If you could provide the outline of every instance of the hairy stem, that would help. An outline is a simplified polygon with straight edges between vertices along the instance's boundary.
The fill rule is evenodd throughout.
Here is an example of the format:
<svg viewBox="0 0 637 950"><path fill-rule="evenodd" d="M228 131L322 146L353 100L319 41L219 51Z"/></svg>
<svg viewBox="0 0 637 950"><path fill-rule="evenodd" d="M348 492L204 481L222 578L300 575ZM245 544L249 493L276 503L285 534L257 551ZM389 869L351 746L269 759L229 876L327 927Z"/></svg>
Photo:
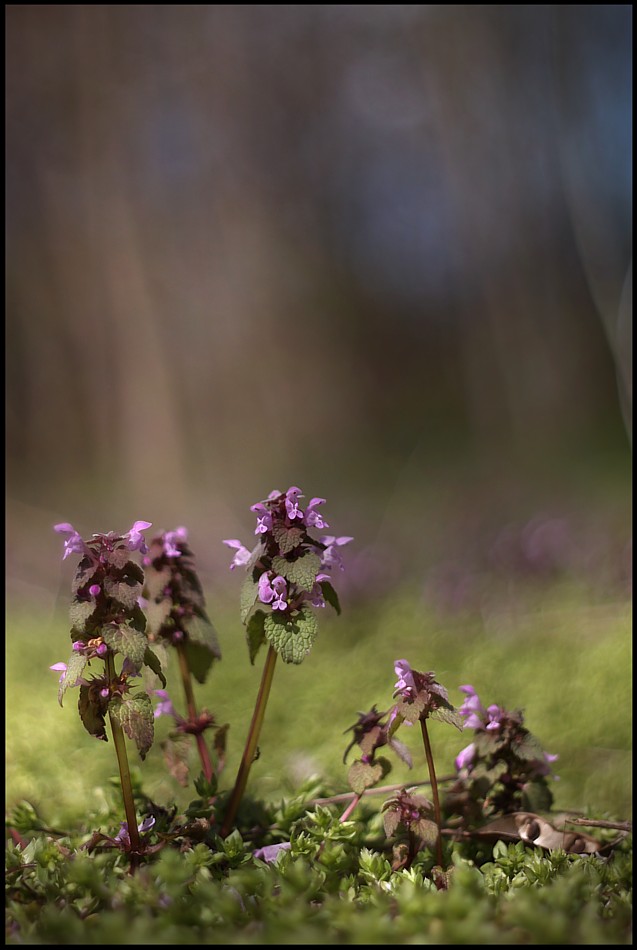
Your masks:
<svg viewBox="0 0 637 950"><path fill-rule="evenodd" d="M264 667L260 686L243 754L233 789L231 794L221 830L221 837L226 837L234 822L238 808L244 793L249 773L255 754L272 682L277 654L270 644Z"/></svg>
<svg viewBox="0 0 637 950"><path fill-rule="evenodd" d="M177 645L177 650L181 675L188 711L189 719L194 726L198 718L192 685L191 673L188 663L185 644L180 641ZM211 782L213 775L213 768L203 732L199 732L195 736L204 775L207 781Z"/></svg>
<svg viewBox="0 0 637 950"><path fill-rule="evenodd" d="M140 842L129 766L123 729L114 716L109 711L109 718L118 762L123 800L132 852L138 852L140 848ZM116 680L113 652L109 649L106 655L106 668L107 678L109 682Z"/></svg>
<svg viewBox="0 0 637 950"><path fill-rule="evenodd" d="M424 717L421 721L421 727L426 757L430 777L434 809L434 817L438 830L438 834L436 844L436 852L438 864L443 868L443 863L441 837L441 814L437 780L436 779L433 757L425 719Z"/></svg>

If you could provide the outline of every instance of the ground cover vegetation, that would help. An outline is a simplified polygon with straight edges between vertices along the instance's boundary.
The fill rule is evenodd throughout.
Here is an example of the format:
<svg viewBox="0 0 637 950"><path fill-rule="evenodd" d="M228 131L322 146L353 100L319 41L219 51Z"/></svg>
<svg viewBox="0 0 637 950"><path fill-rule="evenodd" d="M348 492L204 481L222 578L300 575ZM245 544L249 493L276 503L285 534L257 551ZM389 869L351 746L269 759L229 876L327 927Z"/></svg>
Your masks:
<svg viewBox="0 0 637 950"><path fill-rule="evenodd" d="M407 633L413 617L403 601L387 602L381 649L371 658L334 648L313 671L315 641L328 607L335 613L333 632L343 620L337 585L353 538L330 533L319 496L304 504L302 490L294 486L255 503L254 546L227 538L245 635L241 647L257 677L239 710L250 717L241 751L232 751L233 720L224 698L238 693L232 673L213 692L215 709L196 702L228 657L212 621L185 526L144 539L151 523L137 520L126 534L96 534L86 540L67 522L54 527L64 538L64 557L77 560L71 588L71 657L48 664L59 676L59 705L76 693L80 720L64 726L65 753L56 773L67 794L54 804L46 750L35 750L49 794L14 775L15 793L7 813L7 942L12 943L631 943L632 825L625 815L628 756L613 769L617 783L597 781L598 798L582 799L594 787L581 782L590 758L568 763L565 776L554 774L578 742L553 730L547 752L541 713L531 729L529 710L484 693L494 685L495 650L519 652L520 681L530 668L522 644L474 642L472 652L457 653L453 628L443 640ZM608 628L602 651L579 630L580 656L573 661L569 701L581 705L578 741L590 750L602 749L611 728L620 752L629 732L621 676L616 699L602 722L603 698L584 704L626 649L627 612L614 606L600 620ZM545 699L565 703L564 685L547 659ZM81 782L97 782L79 814L73 767L82 762ZM253 778L267 756L286 774L266 781ZM351 710L343 729L334 724L334 690ZM111 756L111 765L92 773L89 759ZM283 745L298 750L284 772ZM319 678L327 685L310 696L308 684ZM426 667L445 657L444 675ZM560 605L575 594L560 591ZM231 661L241 660L235 643Z"/></svg>

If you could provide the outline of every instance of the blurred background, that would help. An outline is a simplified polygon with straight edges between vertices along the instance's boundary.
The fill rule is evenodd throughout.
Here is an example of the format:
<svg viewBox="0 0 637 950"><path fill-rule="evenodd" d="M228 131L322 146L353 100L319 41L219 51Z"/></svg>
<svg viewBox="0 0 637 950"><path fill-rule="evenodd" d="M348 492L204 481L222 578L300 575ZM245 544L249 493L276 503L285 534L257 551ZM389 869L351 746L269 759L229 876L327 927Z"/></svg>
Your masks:
<svg viewBox="0 0 637 950"><path fill-rule="evenodd" d="M88 5L6 6L7 586L9 610L37 610L43 633L68 605L71 569L52 524L68 520L82 533L127 529L139 518L162 530L187 525L212 612L235 611L238 588L222 538L252 538L251 503L291 484L326 498L325 515L334 534L353 535L339 589L349 611L409 589L417 605L446 617L468 610L487 637L501 630L502 597L513 604L523 578L574 581L583 605L626 604L630 598L632 369L632 7L628 5ZM372 636L375 619L354 635ZM65 641L50 661L67 656Z"/></svg>

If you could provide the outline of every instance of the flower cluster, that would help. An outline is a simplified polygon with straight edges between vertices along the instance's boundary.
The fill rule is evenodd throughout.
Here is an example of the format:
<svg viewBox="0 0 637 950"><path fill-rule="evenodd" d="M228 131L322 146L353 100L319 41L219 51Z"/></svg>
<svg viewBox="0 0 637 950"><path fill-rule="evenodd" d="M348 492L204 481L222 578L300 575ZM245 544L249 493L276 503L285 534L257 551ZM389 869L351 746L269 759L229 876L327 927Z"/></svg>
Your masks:
<svg viewBox="0 0 637 950"><path fill-rule="evenodd" d="M203 590L194 565L194 555L188 544L188 530L182 526L171 531L162 532L153 538L143 561L145 569L145 594L149 640L168 646L184 646L191 671L197 680L202 684L213 661L222 657L215 631L206 612Z"/></svg>
<svg viewBox="0 0 637 950"><path fill-rule="evenodd" d="M141 757L145 756L153 741L153 717L150 699L145 692L132 695L129 680L139 675L143 665L149 666L165 684L159 661L149 647L145 631L146 619L139 605L144 576L141 567L129 558L132 551L147 552L142 531L151 526L149 522L136 521L126 534L95 534L87 541L68 523L57 524L53 530L68 536L64 543L64 560L71 554L79 554L80 558L72 586L73 596L70 609L72 653L68 663L56 663L50 669L61 673L58 694L60 705L67 688L80 686L78 709L84 725L91 735L106 741L105 714L115 717L129 737L135 740ZM92 661L101 661L104 665L98 675L86 676ZM122 658L120 671L116 671L114 659L117 654Z"/></svg>
<svg viewBox="0 0 637 950"><path fill-rule="evenodd" d="M440 719L450 723L461 729L462 721L458 713L450 702L446 688L436 680L434 671L420 672L413 669L406 659L395 660L394 669L398 678L395 684L393 696L399 700L391 711L389 723L391 734L404 722L409 725L429 717Z"/></svg>
<svg viewBox="0 0 637 950"><path fill-rule="evenodd" d="M548 809L553 798L545 780L552 775L551 764L559 757L544 751L538 741L524 726L523 714L520 710L510 711L497 704L484 706L473 686L465 685L459 688L466 696L459 710L464 719L464 728L473 730L474 738L457 756L455 762L458 779L448 799L456 809L463 801L467 806L471 800L483 806L484 814L505 813L521 809L536 810Z"/></svg>
<svg viewBox="0 0 637 950"><path fill-rule="evenodd" d="M308 653L316 632L316 623L310 608L323 608L328 601L340 613L338 598L331 582L331 571L344 568L339 549L353 539L347 536L324 535L317 539L309 533L310 529L321 531L329 527L319 509L325 502L324 498L314 497L302 508L303 495L300 488L292 486L286 492L272 491L267 498L250 506L257 518L254 533L258 540L252 552L237 539L228 539L222 542L235 551L229 569L244 567L248 573L241 595L242 622L248 623L248 643L252 662L260 645L267 640L274 645L285 661L297 663Z"/></svg>

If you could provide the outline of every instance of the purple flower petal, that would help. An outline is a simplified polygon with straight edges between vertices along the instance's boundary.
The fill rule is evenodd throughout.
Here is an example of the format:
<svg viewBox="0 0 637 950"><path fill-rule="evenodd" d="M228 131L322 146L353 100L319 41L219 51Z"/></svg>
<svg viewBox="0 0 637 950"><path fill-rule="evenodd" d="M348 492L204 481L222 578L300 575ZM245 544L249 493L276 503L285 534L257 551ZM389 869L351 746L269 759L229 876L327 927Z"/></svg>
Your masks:
<svg viewBox="0 0 637 950"><path fill-rule="evenodd" d="M262 847L253 851L253 856L263 861L270 863L275 862L279 853L282 851L289 850L291 846L289 842L283 842Z"/></svg>

